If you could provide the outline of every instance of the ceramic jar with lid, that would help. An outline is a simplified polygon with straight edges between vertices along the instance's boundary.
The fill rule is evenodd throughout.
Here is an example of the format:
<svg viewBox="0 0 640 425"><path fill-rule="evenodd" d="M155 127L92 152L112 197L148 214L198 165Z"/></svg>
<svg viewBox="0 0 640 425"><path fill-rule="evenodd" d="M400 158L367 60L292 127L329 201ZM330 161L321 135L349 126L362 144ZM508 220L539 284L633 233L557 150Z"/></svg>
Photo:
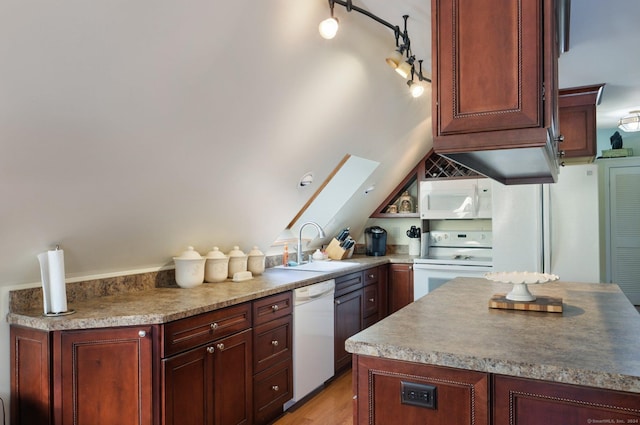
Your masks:
<svg viewBox="0 0 640 425"><path fill-rule="evenodd" d="M249 252L248 257L247 269L254 275L259 275L263 273L265 269L265 255L259 250L257 246L254 246L252 250Z"/></svg>
<svg viewBox="0 0 640 425"><path fill-rule="evenodd" d="M239 249L239 246L234 246L233 250L228 253L229 260L228 271L228 277L233 279L234 273L240 272L247 271L247 256L244 252Z"/></svg>
<svg viewBox="0 0 640 425"><path fill-rule="evenodd" d="M173 257L175 265L175 278L178 285L183 288L192 288L202 284L204 280L205 263L206 259L201 256L192 246L189 246L187 250L177 257Z"/></svg>
<svg viewBox="0 0 640 425"><path fill-rule="evenodd" d="M206 254L205 273L205 282L220 282L225 281L228 275L228 271L229 257L222 253L217 246Z"/></svg>

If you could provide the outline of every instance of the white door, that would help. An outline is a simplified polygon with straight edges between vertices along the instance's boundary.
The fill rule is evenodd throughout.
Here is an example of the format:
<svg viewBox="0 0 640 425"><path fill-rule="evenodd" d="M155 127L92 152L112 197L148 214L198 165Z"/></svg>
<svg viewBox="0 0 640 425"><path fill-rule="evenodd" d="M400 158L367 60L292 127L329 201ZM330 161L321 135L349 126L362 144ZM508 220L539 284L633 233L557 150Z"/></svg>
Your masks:
<svg viewBox="0 0 640 425"><path fill-rule="evenodd" d="M608 259L610 267L610 281L619 285L623 291L634 305L640 305L640 166L631 166L629 167L613 167L609 169L609 205L610 211L609 215L610 225Z"/></svg>

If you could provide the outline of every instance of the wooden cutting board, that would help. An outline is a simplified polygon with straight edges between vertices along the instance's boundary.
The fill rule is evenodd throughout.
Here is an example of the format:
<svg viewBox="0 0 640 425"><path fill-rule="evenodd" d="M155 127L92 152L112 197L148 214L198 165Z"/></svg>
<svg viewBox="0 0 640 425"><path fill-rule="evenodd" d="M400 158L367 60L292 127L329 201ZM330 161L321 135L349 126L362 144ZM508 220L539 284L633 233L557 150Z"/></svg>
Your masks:
<svg viewBox="0 0 640 425"><path fill-rule="evenodd" d="M489 308L499 309L518 310L528 311L549 312L562 313L563 309L563 305L562 298L558 298L543 296L537 296L536 300L528 302L524 301L515 301L507 299L505 294L495 294L489 301Z"/></svg>

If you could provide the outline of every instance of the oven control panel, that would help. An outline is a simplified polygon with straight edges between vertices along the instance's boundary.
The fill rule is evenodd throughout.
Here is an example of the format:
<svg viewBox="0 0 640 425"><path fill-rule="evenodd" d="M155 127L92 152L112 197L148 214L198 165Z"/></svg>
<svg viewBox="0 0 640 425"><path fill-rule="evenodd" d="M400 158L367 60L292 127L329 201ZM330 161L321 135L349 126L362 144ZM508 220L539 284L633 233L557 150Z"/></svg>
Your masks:
<svg viewBox="0 0 640 425"><path fill-rule="evenodd" d="M435 247L479 247L490 248L492 245L492 235L490 231L431 231L429 237L429 245Z"/></svg>

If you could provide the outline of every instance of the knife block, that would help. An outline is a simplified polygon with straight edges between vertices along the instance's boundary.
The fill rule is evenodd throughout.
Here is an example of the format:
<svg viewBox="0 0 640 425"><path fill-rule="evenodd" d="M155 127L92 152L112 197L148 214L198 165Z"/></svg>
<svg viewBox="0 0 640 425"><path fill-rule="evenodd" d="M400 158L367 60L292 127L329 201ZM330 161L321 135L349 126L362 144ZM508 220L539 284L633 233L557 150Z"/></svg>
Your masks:
<svg viewBox="0 0 640 425"><path fill-rule="evenodd" d="M330 259L336 260L340 260L344 259L347 255L348 251L341 247L340 248L340 243L337 239L333 238L329 245L327 247L325 251Z"/></svg>

